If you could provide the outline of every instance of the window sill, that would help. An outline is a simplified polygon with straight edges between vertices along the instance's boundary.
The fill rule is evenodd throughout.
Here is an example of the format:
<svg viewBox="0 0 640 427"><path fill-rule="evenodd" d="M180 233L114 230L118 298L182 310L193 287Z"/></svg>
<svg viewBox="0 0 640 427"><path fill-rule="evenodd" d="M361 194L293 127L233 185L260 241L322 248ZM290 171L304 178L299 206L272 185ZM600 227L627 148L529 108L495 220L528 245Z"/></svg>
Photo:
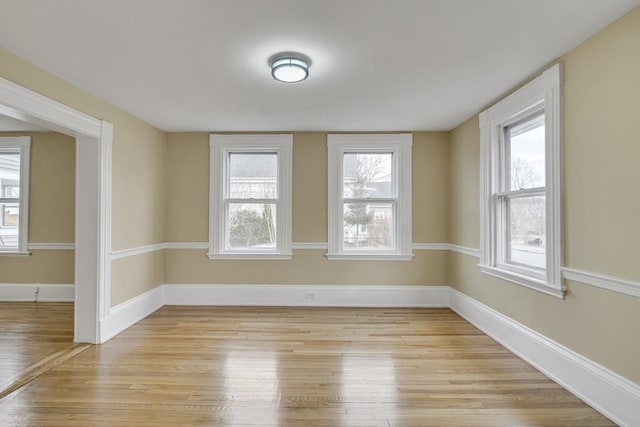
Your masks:
<svg viewBox="0 0 640 427"><path fill-rule="evenodd" d="M544 281L533 278L506 270L491 266L483 265L479 264L478 266L483 273L505 280L515 283L519 285L562 299L564 299L565 293L564 289L555 288L549 285Z"/></svg>
<svg viewBox="0 0 640 427"><path fill-rule="evenodd" d="M223 254L211 253L207 253L207 257L211 260L292 260L294 254L259 253L227 253Z"/></svg>
<svg viewBox="0 0 640 427"><path fill-rule="evenodd" d="M7 252L1 251L0 252L0 256L13 256L24 257L32 255L30 251L23 252L15 251L17 252L13 252L5 251Z"/></svg>
<svg viewBox="0 0 640 427"><path fill-rule="evenodd" d="M414 254L368 254L364 253L354 254L335 254L327 253L326 256L328 260L340 260L369 261L373 260L378 261L410 261L414 258Z"/></svg>

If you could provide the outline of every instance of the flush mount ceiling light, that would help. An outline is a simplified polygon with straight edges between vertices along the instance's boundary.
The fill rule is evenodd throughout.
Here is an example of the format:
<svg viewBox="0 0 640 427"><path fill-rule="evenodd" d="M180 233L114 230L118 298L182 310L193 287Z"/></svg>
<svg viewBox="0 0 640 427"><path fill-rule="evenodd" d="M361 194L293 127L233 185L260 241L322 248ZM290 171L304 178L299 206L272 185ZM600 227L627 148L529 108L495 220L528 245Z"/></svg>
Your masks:
<svg viewBox="0 0 640 427"><path fill-rule="evenodd" d="M308 78L309 74L309 68L310 60L301 55L282 54L284 55L277 55L270 61L272 77L276 80L287 83L294 83L302 81Z"/></svg>

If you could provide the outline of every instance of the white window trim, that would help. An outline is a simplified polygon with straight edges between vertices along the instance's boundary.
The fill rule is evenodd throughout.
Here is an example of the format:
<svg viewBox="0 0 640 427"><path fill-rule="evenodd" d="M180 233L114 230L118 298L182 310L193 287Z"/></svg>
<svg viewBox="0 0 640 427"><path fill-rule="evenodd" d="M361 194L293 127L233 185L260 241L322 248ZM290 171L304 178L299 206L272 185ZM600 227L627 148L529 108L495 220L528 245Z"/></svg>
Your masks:
<svg viewBox="0 0 640 427"><path fill-rule="evenodd" d="M480 114L480 132L481 148L480 181L481 257L479 267L483 272L560 298L564 298L565 290L561 275L562 255L561 190L561 83L562 73L561 64L556 64L533 81ZM546 268L544 278L540 278L523 270L515 272L497 264L497 246L502 232L497 225L495 207L492 197L499 189L499 145L503 127L524 113L532 112L537 109L544 109L545 118L546 184Z"/></svg>
<svg viewBox="0 0 640 427"><path fill-rule="evenodd" d="M30 172L30 152L31 138L27 136L22 137L0 137L0 149L7 148L20 148L20 189L19 204L20 208L19 219L19 238L17 250L13 249L0 249L0 256L27 256L31 254L28 250L29 198L29 190L30 186L29 182Z"/></svg>
<svg viewBox="0 0 640 427"><path fill-rule="evenodd" d="M289 134L266 134L236 135L210 134L210 180L209 203L209 248L208 255L209 259L244 260L256 259L263 260L292 260L291 241L292 170L292 156L293 136ZM273 249L250 251L230 251L225 249L225 206L222 202L224 193L224 178L226 171L226 157L229 152L252 152L261 151L278 152L278 205L276 217L276 235L277 247Z"/></svg>
<svg viewBox="0 0 640 427"><path fill-rule="evenodd" d="M412 246L412 162L411 158L412 134L328 134L328 251L326 255L329 260L391 260L396 261L413 259ZM378 152L382 151L393 152L394 166L397 175L396 238L396 249L392 251L381 251L369 250L360 252L350 251L346 253L342 250L343 232L343 206L342 199L343 177L343 163L344 153L353 151L360 152Z"/></svg>

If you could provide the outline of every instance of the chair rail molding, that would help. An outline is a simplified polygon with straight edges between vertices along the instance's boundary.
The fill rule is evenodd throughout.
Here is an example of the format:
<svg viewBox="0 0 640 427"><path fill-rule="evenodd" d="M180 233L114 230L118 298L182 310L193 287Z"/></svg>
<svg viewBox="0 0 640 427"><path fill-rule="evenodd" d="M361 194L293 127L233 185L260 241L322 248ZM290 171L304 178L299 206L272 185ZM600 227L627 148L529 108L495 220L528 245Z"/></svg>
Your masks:
<svg viewBox="0 0 640 427"><path fill-rule="evenodd" d="M640 282L624 279L602 274L589 272L582 270L566 267L561 267L562 273L564 279L578 282L596 287L637 297L640 297Z"/></svg>
<svg viewBox="0 0 640 427"><path fill-rule="evenodd" d="M75 250L75 243L28 243L27 248L30 250Z"/></svg>

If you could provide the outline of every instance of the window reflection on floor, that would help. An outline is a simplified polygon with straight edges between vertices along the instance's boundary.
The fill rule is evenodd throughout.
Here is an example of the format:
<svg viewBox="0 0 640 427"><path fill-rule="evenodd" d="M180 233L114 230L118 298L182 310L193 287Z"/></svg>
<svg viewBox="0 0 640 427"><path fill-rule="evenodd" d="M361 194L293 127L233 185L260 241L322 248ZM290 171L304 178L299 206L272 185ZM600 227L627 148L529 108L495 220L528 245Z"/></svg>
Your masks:
<svg viewBox="0 0 640 427"><path fill-rule="evenodd" d="M229 351L226 355L224 369L224 380L225 400L231 403L232 407L225 421L232 424L255 423L258 418L261 424L268 425L279 425L279 415L277 402L278 396L278 361L276 352L246 350L248 351ZM246 411L247 407L253 408L253 411Z"/></svg>
<svg viewBox="0 0 640 427"><path fill-rule="evenodd" d="M385 356L347 356L342 359L341 391L346 409L343 415L342 423L349 425L362 420L362 411L363 403L370 402L372 413L384 414L384 418L393 418L396 410L397 396L398 391L393 360L390 355ZM349 407L351 403L359 408L360 414L354 414Z"/></svg>

